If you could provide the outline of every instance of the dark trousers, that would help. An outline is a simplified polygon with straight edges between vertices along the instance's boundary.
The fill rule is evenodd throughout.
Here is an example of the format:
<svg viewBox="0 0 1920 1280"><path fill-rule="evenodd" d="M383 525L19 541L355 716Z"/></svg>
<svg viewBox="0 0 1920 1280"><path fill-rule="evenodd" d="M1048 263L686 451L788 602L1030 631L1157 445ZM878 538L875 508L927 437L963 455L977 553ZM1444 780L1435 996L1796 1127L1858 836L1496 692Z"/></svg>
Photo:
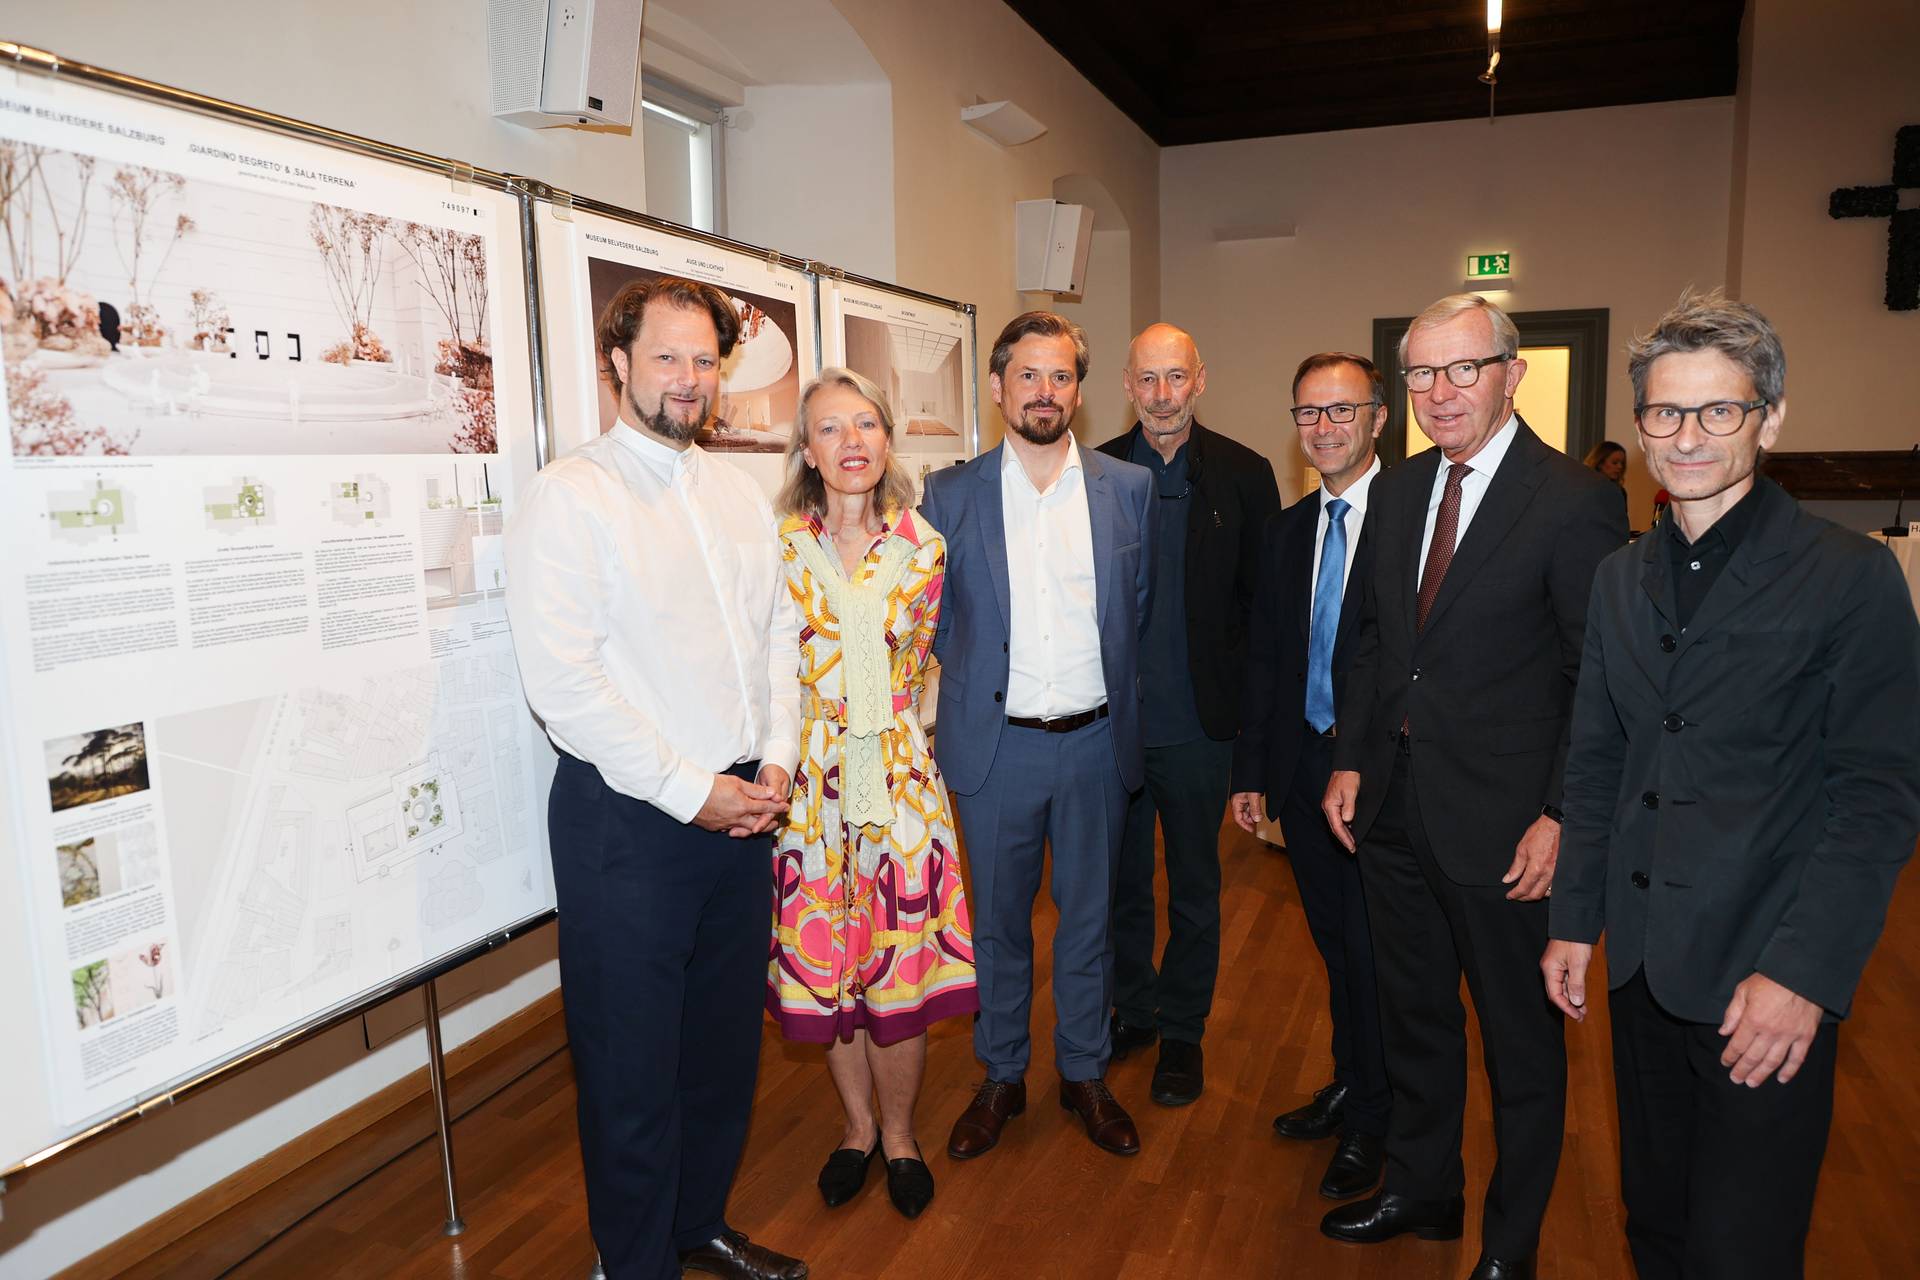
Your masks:
<svg viewBox="0 0 1920 1280"><path fill-rule="evenodd" d="M1564 1129L1566 1069L1562 1021L1545 996L1537 967L1547 939L1547 903L1506 901L1507 886L1458 885L1438 866L1422 823L1410 774L1418 761L1398 755L1383 807L1359 852L1374 945L1384 1045L1393 1103L1386 1147L1385 1190L1416 1198L1449 1198L1465 1188L1461 1144L1466 1091L1466 1019L1458 988L1463 972L1477 1013L1490 1088L1497 1155L1483 1205L1482 1246L1493 1257L1518 1260L1533 1255L1557 1168Z"/></svg>
<svg viewBox="0 0 1920 1280"><path fill-rule="evenodd" d="M1021 1081L1029 1064L1033 958L1032 910L1041 883L1046 847L1052 850L1052 896L1059 913L1053 944L1056 1067L1061 1077L1074 1082L1102 1077L1111 1052L1107 1013L1111 1003L1113 954L1110 927L1117 859L1126 797L1114 756L1110 720L1103 719L1073 732L1058 734L1008 725L1003 731L988 776L976 794L955 796L971 870L975 957L980 1009L974 1028L974 1051L993 1081Z"/></svg>
<svg viewBox="0 0 1920 1280"><path fill-rule="evenodd" d="M1621 1144L1622 1188L1629 1245L1640 1280L1784 1279L1802 1277L1805 1243L1831 1118L1838 1026L1822 1024L1797 1075L1785 1086L1770 1078L1757 1088L1735 1084L1719 1060L1727 1042L1715 1026L1680 1021L1659 1007L1639 972L1609 996Z"/></svg>
<svg viewBox="0 0 1920 1280"><path fill-rule="evenodd" d="M772 911L771 852L767 838L736 839L677 822L653 806L614 792L593 767L563 754L552 786L549 822L559 913L559 955L566 1022L578 1093L578 1120L591 1230L610 1280L664 1280L682 1275L677 1253L723 1233L725 1203L744 1144L755 1082ZM749 765L733 771L751 778Z"/></svg>
<svg viewBox="0 0 1920 1280"><path fill-rule="evenodd" d="M1320 805L1331 770L1333 741L1315 734L1307 740L1278 816L1309 930L1327 970L1335 1083L1347 1086L1345 1127L1350 1131L1379 1137L1386 1135L1392 1100L1383 1047L1373 945L1358 859L1335 842Z"/></svg>
<svg viewBox="0 0 1920 1280"><path fill-rule="evenodd" d="M1115 957L1115 1006L1122 1020L1131 1025L1158 1029L1164 1038L1200 1043L1211 1007L1219 964L1221 878L1218 840L1229 790L1232 744L1203 737L1183 744L1145 748L1146 784L1131 797L1126 815L1113 917ZM1168 934L1157 971L1154 958L1157 913L1154 892L1156 817L1163 837L1168 893Z"/></svg>

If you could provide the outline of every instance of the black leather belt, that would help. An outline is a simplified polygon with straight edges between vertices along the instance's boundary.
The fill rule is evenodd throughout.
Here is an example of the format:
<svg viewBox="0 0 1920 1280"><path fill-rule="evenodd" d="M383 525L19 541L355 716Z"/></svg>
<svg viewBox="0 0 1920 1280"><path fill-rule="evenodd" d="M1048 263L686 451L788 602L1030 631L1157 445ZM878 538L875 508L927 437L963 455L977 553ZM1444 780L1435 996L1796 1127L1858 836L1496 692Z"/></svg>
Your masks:
<svg viewBox="0 0 1920 1280"><path fill-rule="evenodd" d="M1109 716L1109 705L1103 704L1098 707L1068 716L1049 718L1007 717L1007 723L1011 726L1051 733L1068 733L1076 731Z"/></svg>

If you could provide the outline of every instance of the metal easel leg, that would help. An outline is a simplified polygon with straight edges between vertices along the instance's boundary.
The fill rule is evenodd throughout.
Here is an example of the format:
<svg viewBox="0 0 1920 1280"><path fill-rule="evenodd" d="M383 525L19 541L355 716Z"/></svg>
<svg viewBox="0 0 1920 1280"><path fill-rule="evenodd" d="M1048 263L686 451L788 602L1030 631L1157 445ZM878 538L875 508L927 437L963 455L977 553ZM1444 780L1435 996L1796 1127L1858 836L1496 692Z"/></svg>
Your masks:
<svg viewBox="0 0 1920 1280"><path fill-rule="evenodd" d="M597 1253L595 1263L592 1271L590 1280L606 1280L606 1275L602 1261Z"/></svg>
<svg viewBox="0 0 1920 1280"><path fill-rule="evenodd" d="M466 1227L459 1210L450 1128L450 1123L436 986L430 979L423 988L429 1057L429 1069L442 1162L447 1203L447 1218L443 1228L443 1236L454 1237L463 1234Z"/></svg>

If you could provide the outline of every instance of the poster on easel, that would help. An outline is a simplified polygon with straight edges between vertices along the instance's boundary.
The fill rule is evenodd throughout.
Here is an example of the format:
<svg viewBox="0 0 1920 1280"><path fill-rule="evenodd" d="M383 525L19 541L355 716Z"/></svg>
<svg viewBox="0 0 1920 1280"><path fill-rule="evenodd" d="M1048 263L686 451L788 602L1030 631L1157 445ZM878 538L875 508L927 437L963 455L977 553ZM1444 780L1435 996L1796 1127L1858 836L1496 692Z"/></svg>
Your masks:
<svg viewBox="0 0 1920 1280"><path fill-rule="evenodd" d="M6 392L0 506L8 552L0 569L0 966L8 975L0 1012L18 1040L0 1068L0 1166L349 1006L401 977L553 906L540 807L548 756L521 696L505 615L501 532L516 490L536 468L518 199L503 189L267 128L235 107L202 113L65 77L19 73L0 86L0 369Z"/></svg>
<svg viewBox="0 0 1920 1280"><path fill-rule="evenodd" d="M696 444L743 467L771 496L781 484L801 387L817 373L817 321L811 277L798 265L777 255L728 246L648 219L543 202L536 209L542 265L542 298L556 456L612 428L621 411L612 380L600 364L595 335L605 308L627 283L677 276L713 284L728 296L740 319L740 338L722 365L719 392Z"/></svg>
<svg viewBox="0 0 1920 1280"><path fill-rule="evenodd" d="M930 471L970 458L975 452L974 334L971 314L961 305L828 274L820 280L822 339L825 365L843 365L873 380L888 397L896 426L896 450L913 479L918 496Z"/></svg>

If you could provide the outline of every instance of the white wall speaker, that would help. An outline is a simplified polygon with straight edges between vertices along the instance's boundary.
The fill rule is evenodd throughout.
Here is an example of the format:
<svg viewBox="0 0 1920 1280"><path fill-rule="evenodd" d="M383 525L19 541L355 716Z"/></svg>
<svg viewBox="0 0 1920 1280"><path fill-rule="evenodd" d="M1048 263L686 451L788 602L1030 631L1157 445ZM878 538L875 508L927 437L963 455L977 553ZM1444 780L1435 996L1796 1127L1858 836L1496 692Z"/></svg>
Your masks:
<svg viewBox="0 0 1920 1280"><path fill-rule="evenodd" d="M639 67L643 0L488 0L488 42L492 115L526 127L581 124L631 126Z"/></svg>
<svg viewBox="0 0 1920 1280"><path fill-rule="evenodd" d="M1049 199L1015 202L1015 228L1016 288L1023 292L1043 292L1078 297L1083 293L1091 244L1093 209Z"/></svg>
<svg viewBox="0 0 1920 1280"><path fill-rule="evenodd" d="M1046 132L1047 127L1010 100L976 104L962 109L960 115L963 124L1002 147L1013 147L1032 141Z"/></svg>

